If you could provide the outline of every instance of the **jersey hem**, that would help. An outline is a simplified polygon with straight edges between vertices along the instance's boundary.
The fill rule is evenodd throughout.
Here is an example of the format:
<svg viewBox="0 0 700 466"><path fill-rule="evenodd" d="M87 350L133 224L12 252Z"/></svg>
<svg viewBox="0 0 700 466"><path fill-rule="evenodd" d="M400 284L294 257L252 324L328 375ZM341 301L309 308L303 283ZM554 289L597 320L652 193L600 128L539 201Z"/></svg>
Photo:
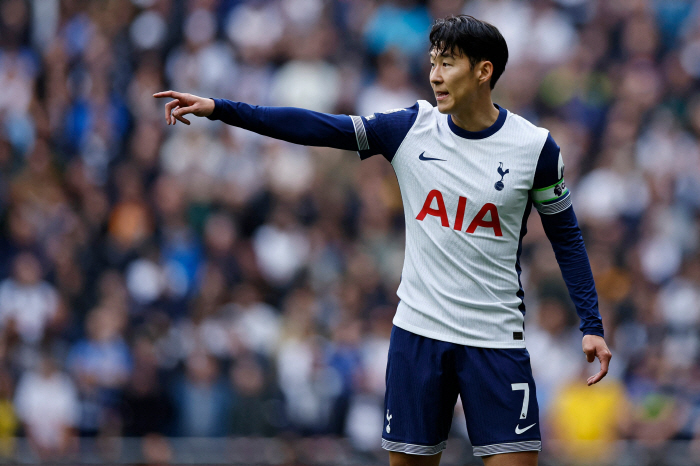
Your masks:
<svg viewBox="0 0 700 466"><path fill-rule="evenodd" d="M525 340L521 340L509 342L497 341L489 341L477 340L466 338L451 338L447 335L421 328L394 317L393 324L402 329L415 334L429 338L450 343L466 346L494 349L519 349L526 348Z"/></svg>

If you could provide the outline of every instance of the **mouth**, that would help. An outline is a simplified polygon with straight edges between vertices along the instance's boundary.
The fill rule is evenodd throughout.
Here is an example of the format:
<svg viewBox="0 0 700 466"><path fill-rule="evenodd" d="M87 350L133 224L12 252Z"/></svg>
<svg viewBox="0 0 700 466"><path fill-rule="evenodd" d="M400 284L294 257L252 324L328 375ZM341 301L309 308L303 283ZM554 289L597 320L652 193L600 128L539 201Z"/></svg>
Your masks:
<svg viewBox="0 0 700 466"><path fill-rule="evenodd" d="M441 101L445 99L449 96L449 92L435 92L436 99L437 101Z"/></svg>

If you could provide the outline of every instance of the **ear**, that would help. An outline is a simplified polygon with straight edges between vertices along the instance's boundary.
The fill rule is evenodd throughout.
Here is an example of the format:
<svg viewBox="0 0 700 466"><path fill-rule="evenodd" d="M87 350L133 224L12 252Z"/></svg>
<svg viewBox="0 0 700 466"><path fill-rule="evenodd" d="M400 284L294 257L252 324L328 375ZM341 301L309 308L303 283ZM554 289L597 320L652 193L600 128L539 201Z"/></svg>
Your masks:
<svg viewBox="0 0 700 466"><path fill-rule="evenodd" d="M477 78L479 82L479 85L486 84L489 82L493 74L493 64L489 61L481 61L475 66L477 74Z"/></svg>

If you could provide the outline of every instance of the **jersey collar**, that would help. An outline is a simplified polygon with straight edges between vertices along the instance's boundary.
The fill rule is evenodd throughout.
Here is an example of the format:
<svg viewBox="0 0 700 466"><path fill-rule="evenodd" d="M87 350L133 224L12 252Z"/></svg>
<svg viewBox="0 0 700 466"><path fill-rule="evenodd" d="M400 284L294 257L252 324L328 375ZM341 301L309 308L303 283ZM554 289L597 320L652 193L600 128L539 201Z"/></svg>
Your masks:
<svg viewBox="0 0 700 466"><path fill-rule="evenodd" d="M466 130L456 125L452 120L451 115L448 115L447 121L452 132L458 136L468 139L483 139L493 135L504 125L507 115L507 110L495 104L494 105L499 111L499 116L493 125L483 130L474 132Z"/></svg>

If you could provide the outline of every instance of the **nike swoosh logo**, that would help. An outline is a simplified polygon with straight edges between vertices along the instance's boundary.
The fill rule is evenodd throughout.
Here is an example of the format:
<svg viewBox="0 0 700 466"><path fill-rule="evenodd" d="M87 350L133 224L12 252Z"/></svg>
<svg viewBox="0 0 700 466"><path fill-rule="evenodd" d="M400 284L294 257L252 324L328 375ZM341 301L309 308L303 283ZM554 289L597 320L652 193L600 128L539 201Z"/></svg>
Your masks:
<svg viewBox="0 0 700 466"><path fill-rule="evenodd" d="M537 423L533 423L533 424L529 426L522 429L519 428L519 423L517 426L516 424L515 433L518 434L518 435L523 433L533 427Z"/></svg>
<svg viewBox="0 0 700 466"><path fill-rule="evenodd" d="M447 161L444 159L434 158L428 157L424 157L424 152L419 155L419 159L423 161Z"/></svg>

